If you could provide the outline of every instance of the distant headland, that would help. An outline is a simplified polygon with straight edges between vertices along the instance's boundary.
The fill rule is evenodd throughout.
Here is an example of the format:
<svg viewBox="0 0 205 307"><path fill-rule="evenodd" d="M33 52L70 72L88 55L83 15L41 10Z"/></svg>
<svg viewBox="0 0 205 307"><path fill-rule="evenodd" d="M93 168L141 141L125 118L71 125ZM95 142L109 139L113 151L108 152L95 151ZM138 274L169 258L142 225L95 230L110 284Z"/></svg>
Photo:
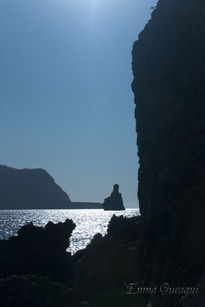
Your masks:
<svg viewBox="0 0 205 307"><path fill-rule="evenodd" d="M0 209L102 209L103 207L101 203L83 202L72 202L67 194L60 186L56 184L54 179L48 172L43 169L18 169L6 166L0 165Z"/></svg>

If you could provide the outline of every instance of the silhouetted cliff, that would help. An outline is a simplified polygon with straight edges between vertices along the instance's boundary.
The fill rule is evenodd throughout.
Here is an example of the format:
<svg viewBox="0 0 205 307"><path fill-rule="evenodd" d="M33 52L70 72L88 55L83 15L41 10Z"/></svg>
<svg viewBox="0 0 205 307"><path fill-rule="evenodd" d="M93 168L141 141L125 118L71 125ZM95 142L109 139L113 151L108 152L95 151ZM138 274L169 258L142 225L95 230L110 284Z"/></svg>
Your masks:
<svg viewBox="0 0 205 307"><path fill-rule="evenodd" d="M152 14L152 18L133 46L133 66L134 80L132 85L135 96L136 110L136 122L139 163L139 188L138 192L140 208L143 219L140 254L140 260L141 279L147 284L157 285L163 282L169 282L176 286L190 285L195 286L200 283L203 289L205 281L205 251L204 247L205 241L205 101L205 2L201 0L159 0L157 7ZM151 306L181 306L180 297L173 296L168 298L161 297ZM205 298L203 302L194 301L200 306L204 306ZM183 306L187 306L184 300Z"/></svg>
<svg viewBox="0 0 205 307"><path fill-rule="evenodd" d="M0 209L51 209L69 208L70 200L67 194L56 184L54 180L45 170L41 169L17 169L4 166L0 166Z"/></svg>
<svg viewBox="0 0 205 307"><path fill-rule="evenodd" d="M67 263L70 274L74 276L74 285L80 289L80 293L85 293L90 297L99 291L105 294L108 289L121 291L130 282L136 282L139 287L159 288L165 283L175 289L200 287L199 295L189 296L182 299L182 295L175 293L168 295L146 295L139 305L137 302L140 296L131 296L137 301L125 306L156 307L187 307L193 306L204 307L205 301L205 222L205 103L205 89L204 85L205 77L204 57L205 53L205 3L201 0L159 0L158 6L153 12L151 20L140 35L133 48L133 71L134 75L133 88L135 96L137 129L140 167L139 172L139 199L141 216L130 220L122 218L113 217L109 225L107 234L104 238L98 234L85 249L78 252L72 257L68 256ZM10 247L2 240L2 248L5 254L10 253ZM20 243L19 238L10 240L18 243L14 250L19 251ZM104 306L120 306L115 302L109 305L106 301ZM36 266L38 272L38 264L34 261L31 267ZM1 253L5 262L9 258ZM22 253L27 253L27 243ZM124 296L120 292L120 301ZM90 306L102 306L94 303ZM45 263L41 256L40 263ZM29 251L33 250L32 242ZM65 247L62 256L66 254ZM49 232L53 239L53 232ZM36 239L35 245L39 243Z"/></svg>

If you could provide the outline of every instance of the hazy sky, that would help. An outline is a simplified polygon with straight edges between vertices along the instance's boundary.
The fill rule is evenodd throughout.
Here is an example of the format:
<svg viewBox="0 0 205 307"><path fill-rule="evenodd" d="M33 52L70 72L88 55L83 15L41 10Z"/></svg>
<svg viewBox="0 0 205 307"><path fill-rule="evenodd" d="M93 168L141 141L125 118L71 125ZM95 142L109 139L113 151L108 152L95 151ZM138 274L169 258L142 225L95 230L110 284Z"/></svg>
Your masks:
<svg viewBox="0 0 205 307"><path fill-rule="evenodd" d="M137 205L137 154L133 96L130 85L132 81L131 60L131 54L132 44L150 17L151 12L150 7L156 5L156 0L0 0L0 126L0 138L1 142L0 163L6 165L18 168L44 168L54 177L56 182L65 190L73 201L101 201L111 193L113 183L118 183L124 199L125 205L129 207Z"/></svg>

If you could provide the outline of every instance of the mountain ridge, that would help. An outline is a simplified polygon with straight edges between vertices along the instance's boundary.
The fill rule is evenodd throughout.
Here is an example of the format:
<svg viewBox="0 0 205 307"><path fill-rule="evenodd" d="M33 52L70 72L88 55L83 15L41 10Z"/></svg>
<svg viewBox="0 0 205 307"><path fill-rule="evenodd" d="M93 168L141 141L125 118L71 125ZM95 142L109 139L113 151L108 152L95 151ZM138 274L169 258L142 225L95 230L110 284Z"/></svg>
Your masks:
<svg viewBox="0 0 205 307"><path fill-rule="evenodd" d="M66 192L56 183L54 179L45 169L39 168L30 169L28 168L19 169L12 167L4 165L0 165L0 209L71 209L102 209L102 203L82 202L72 202Z"/></svg>

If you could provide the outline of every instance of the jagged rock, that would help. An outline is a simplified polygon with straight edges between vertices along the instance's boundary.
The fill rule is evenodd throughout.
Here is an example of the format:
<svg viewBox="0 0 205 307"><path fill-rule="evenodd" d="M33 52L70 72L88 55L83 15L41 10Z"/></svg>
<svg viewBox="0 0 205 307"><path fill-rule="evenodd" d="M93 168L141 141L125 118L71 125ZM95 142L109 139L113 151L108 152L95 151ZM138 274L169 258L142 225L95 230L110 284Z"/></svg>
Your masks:
<svg viewBox="0 0 205 307"><path fill-rule="evenodd" d="M141 279L148 284L160 285L164 281L180 286L188 284L193 286L200 283L201 273L204 269L205 257L205 223L205 209L204 205L205 199L205 132L204 128L205 118L205 69L204 65L205 43L204 31L205 27L205 3L201 0L159 0L157 7L152 13L152 17L133 46L133 68L134 80L132 86L135 95L137 140L139 160L139 176L138 195L143 224L140 249L140 265ZM152 306L181 306L179 298L166 299L161 297L157 299Z"/></svg>
<svg viewBox="0 0 205 307"><path fill-rule="evenodd" d="M138 268L138 241L139 235L136 230L139 224L139 220L136 218L131 219L113 216L109 224L107 233L104 237L100 234L96 234L92 241L85 249L78 252L74 255L75 276L76 286L84 293L91 296L99 292L110 291L114 289L121 289L121 291L126 291L126 286L131 282L136 281Z"/></svg>
<svg viewBox="0 0 205 307"><path fill-rule="evenodd" d="M106 210L125 210L123 203L122 197L120 192L119 194L119 185L117 184L116 183L113 187L113 191L110 196L111 197L106 198L103 203L103 209Z"/></svg>
<svg viewBox="0 0 205 307"><path fill-rule="evenodd" d="M139 240L140 226L141 217L137 216L129 218L123 216L119 216L113 215L108 225L107 236L108 237L112 238L112 240L126 242L124 243L137 241Z"/></svg>
<svg viewBox="0 0 205 307"><path fill-rule="evenodd" d="M18 236L11 237L8 241L1 241L0 247L4 246L4 256L0 258L0 276L7 276L13 274L35 274L47 276L51 276L58 280L68 282L72 279L71 266L71 255L65 251L69 245L69 241L72 231L75 227L75 224L71 220L67 219L64 223L55 224L50 222L44 227L33 226L32 222L20 228L18 232Z"/></svg>

